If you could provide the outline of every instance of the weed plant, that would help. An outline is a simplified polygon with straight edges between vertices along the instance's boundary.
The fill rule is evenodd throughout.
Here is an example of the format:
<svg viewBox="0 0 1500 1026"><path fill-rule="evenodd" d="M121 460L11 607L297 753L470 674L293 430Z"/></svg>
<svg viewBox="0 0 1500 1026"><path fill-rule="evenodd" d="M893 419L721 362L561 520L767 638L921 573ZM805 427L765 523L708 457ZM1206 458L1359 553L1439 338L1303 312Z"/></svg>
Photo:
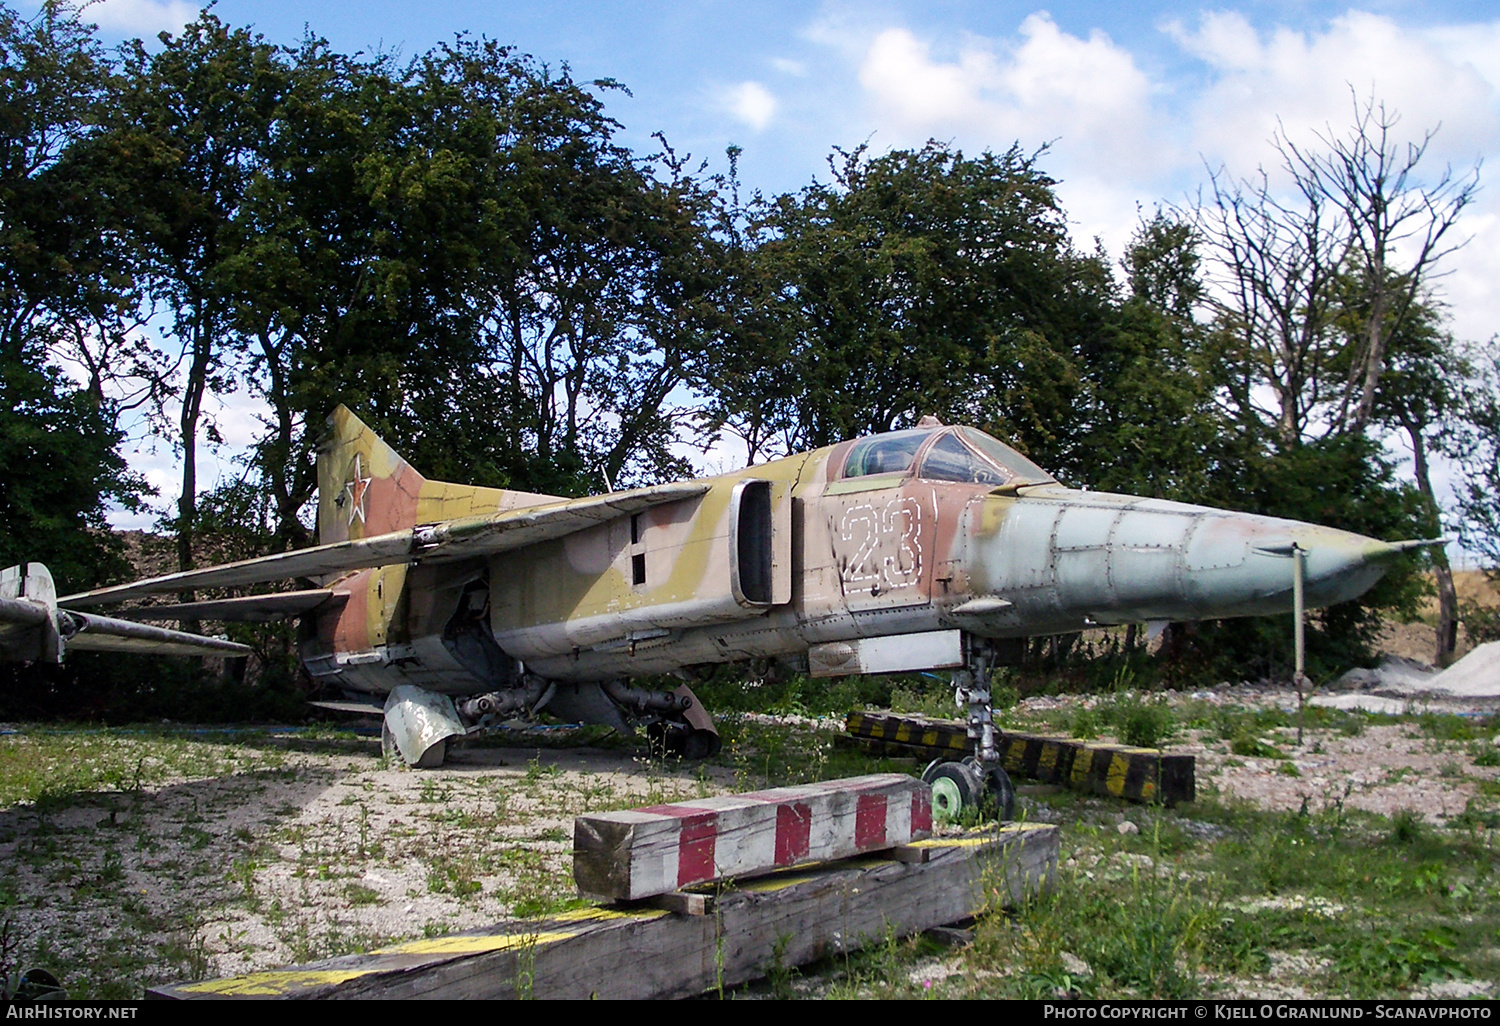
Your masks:
<svg viewBox="0 0 1500 1026"><path fill-rule="evenodd" d="M1469 750L1473 757L1473 764L1478 767L1483 767L1487 768L1500 766L1500 746L1480 741L1471 743Z"/></svg>

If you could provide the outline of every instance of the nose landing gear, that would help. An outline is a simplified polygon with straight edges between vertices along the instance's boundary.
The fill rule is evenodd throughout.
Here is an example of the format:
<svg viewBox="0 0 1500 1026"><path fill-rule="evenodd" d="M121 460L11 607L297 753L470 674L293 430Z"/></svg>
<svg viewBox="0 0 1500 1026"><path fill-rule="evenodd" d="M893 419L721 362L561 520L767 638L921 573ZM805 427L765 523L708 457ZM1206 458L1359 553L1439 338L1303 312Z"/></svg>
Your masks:
<svg viewBox="0 0 1500 1026"><path fill-rule="evenodd" d="M968 710L967 733L976 753L960 761L935 760L924 769L922 779L933 787L933 816L940 821L952 822L994 813L1002 821L1013 819L1016 792L1002 764L995 738L989 676L993 653L985 643L971 640L967 666L953 674L956 704Z"/></svg>

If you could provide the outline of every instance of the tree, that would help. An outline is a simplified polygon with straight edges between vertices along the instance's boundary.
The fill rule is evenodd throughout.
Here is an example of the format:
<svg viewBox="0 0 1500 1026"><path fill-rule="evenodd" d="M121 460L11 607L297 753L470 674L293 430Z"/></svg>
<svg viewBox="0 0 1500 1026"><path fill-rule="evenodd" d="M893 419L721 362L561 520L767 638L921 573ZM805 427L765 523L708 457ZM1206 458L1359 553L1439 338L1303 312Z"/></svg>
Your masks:
<svg viewBox="0 0 1500 1026"><path fill-rule="evenodd" d="M248 347L249 382L274 411L251 468L275 497L274 548L302 541L306 530L296 518L316 484L313 450L328 410L346 401L375 429L399 440L404 455L431 476L566 494L598 489L604 479L649 479L685 470L669 449L682 415L670 399L706 346L720 317L712 259L715 196L667 150L657 159L639 160L611 141L615 128L594 91L491 42L461 39L397 68L389 59L346 58L313 38L288 55L288 86L261 164L230 222L238 240L222 274L229 324Z"/></svg>
<svg viewBox="0 0 1500 1026"><path fill-rule="evenodd" d="M1337 207L1346 221L1348 255L1345 263L1362 290L1358 300L1366 313L1338 413L1339 421L1349 418L1351 431L1362 432L1374 416L1391 340L1403 330L1409 317L1421 317L1415 306L1429 290L1437 264L1466 242L1453 237L1454 224L1478 191L1478 167L1458 177L1446 166L1433 182L1422 182L1416 175L1436 130L1426 131L1421 142L1400 146L1392 137L1400 117L1372 99L1355 105L1354 123L1346 137L1320 136L1325 152L1306 151L1285 143L1300 176L1310 179Z"/></svg>
<svg viewBox="0 0 1500 1026"><path fill-rule="evenodd" d="M1441 309L1432 301L1407 303L1399 316L1388 304L1380 304L1384 317L1398 323L1381 331L1384 366L1371 415L1374 423L1404 436L1413 456L1413 480L1422 506L1420 529L1425 538L1443 534L1443 513L1432 482L1431 459L1434 454L1463 455L1452 443L1453 430L1464 415L1463 392L1475 369L1443 326ZM1456 651L1458 604L1450 566L1442 546L1430 550L1436 584L1439 611L1435 637L1435 664L1448 665ZM1360 337L1349 348L1354 353L1369 336L1370 306L1378 292L1363 285L1356 274L1350 281L1343 322L1347 331Z"/></svg>
<svg viewBox="0 0 1500 1026"><path fill-rule="evenodd" d="M1399 117L1371 99L1355 105L1353 125L1345 137L1330 130L1318 135L1319 150L1296 145L1279 129L1272 141L1287 185L1282 199L1264 168L1251 180L1233 180L1223 170L1210 174L1210 196L1198 200L1192 215L1217 261L1212 301L1217 309L1226 363L1232 370L1225 389L1240 416L1273 422L1276 442L1284 448L1309 438L1348 432L1363 433L1373 417L1390 340L1430 288L1439 262L1463 243L1454 240L1453 227L1477 189L1477 169L1458 177L1448 166L1427 182L1417 173L1435 131L1402 148L1392 137ZM1349 332L1346 311L1352 302L1365 313L1361 331ZM1275 411L1261 410L1256 388L1267 388L1277 401ZM1348 293L1351 279L1362 291L1357 297Z"/></svg>
<svg viewBox="0 0 1500 1026"><path fill-rule="evenodd" d="M485 251L496 254L479 267L465 298L513 422L511 479L532 487L569 492L597 488L601 479L643 482L689 470L668 448L691 412L672 400L682 384L700 377L704 357L725 326L717 239L719 199L711 183L659 138L661 152L640 160L612 140L616 124L604 115L601 96L489 43L446 47L422 66L420 82L433 95L453 95L452 105L496 125L505 144L486 169L477 202L505 216L485 218Z"/></svg>
<svg viewBox="0 0 1500 1026"><path fill-rule="evenodd" d="M1212 256L1209 299L1216 319L1211 356L1219 368L1225 412L1244 425L1265 425L1278 447L1289 448L1320 432L1322 415L1331 400L1328 368L1336 353L1336 286L1347 248L1340 217L1315 179L1299 175L1279 134L1274 141L1292 180L1291 199L1278 199L1263 168L1253 180L1233 180L1222 170L1210 173L1210 195L1198 199L1190 215ZM1275 403L1270 409L1262 405L1263 392Z"/></svg>
<svg viewBox="0 0 1500 1026"><path fill-rule="evenodd" d="M1068 414L1079 387L1079 359L1094 338L1113 286L1102 259L1073 252L1049 177L1019 148L970 158L933 142L921 149L871 157L862 146L831 158L832 181L750 204L743 255L735 261L737 345L724 351L707 383L716 422L762 446L779 437L781 448L795 450L912 424L924 413L983 425L1017 440L1048 466L1071 471L1080 458Z"/></svg>
<svg viewBox="0 0 1500 1026"><path fill-rule="evenodd" d="M0 354L18 361L27 350L48 350L66 336L91 332L97 323L109 325L124 295L118 288L122 261L87 169L67 161L70 151L96 131L110 103L111 75L92 33L71 8L49 3L29 22L0 6L0 56L5 72L0 89L0 227Z"/></svg>
<svg viewBox="0 0 1500 1026"><path fill-rule="evenodd" d="M1492 578L1500 577L1500 345L1492 338L1488 345L1478 350L1472 359L1473 375L1463 384L1459 400L1464 411L1460 430L1450 437L1448 449L1462 467L1462 478L1456 490L1461 518L1461 540L1467 548L1482 555L1488 563L1488 572Z"/></svg>
<svg viewBox="0 0 1500 1026"><path fill-rule="evenodd" d="M1140 224L1123 257L1127 292L1114 304L1081 366L1082 388L1073 410L1088 463L1085 480L1092 488L1194 502L1202 501L1211 491L1216 467L1225 460L1225 437L1233 432L1213 403L1215 381L1200 363L1206 330L1195 318L1202 301L1198 232L1193 225L1168 212L1160 211Z"/></svg>
<svg viewBox="0 0 1500 1026"><path fill-rule="evenodd" d="M1372 99L1355 103L1353 123L1347 134L1318 133L1316 147L1299 146L1280 131L1272 138L1287 185L1282 199L1263 168L1254 180L1231 180L1223 171L1211 175L1210 195L1197 203L1194 218L1216 260L1215 289L1209 294L1217 316L1209 357L1219 366L1225 407L1253 449L1260 435L1287 457L1314 442L1325 455L1389 463L1380 448L1327 445L1342 436L1363 437L1373 425L1404 434L1413 452L1413 473L1420 507L1406 530L1431 536L1441 528L1427 459L1434 439L1449 429L1457 406L1450 378L1459 367L1452 358L1453 346L1433 321L1432 285L1441 260L1461 245L1453 228L1477 189L1477 169L1459 176L1449 167L1426 179L1420 171L1434 132L1402 147L1394 138L1399 117ZM1443 664L1454 652L1456 603L1447 559L1439 551L1432 556L1438 582L1440 613L1436 657ZM1398 507L1408 501L1393 489L1389 500ZM1273 409L1261 405L1264 394L1273 397Z"/></svg>
<svg viewBox="0 0 1500 1026"><path fill-rule="evenodd" d="M262 160L261 149L272 135L288 79L277 49L246 29L230 29L207 11L178 35L160 34L161 49L153 53L138 39L128 48L124 69L127 84L109 142L118 163L120 190L113 198L146 255L151 290L167 307L181 352L175 439L184 463L176 521L179 569L194 565L193 541L197 499L197 448L203 424L203 400L211 390L233 391L233 337L224 277L238 240L231 226Z"/></svg>
<svg viewBox="0 0 1500 1026"><path fill-rule="evenodd" d="M117 549L102 531L107 501L135 507L144 484L129 474L115 450L120 438L115 405L105 394L109 354L117 363L132 344L124 329L133 294L130 259L99 197L107 182L77 152L96 136L109 108L114 80L90 29L70 6L48 3L29 22L0 6L0 126L0 360L0 566L33 559L47 562L60 582L83 589L123 572ZM87 379L80 387L58 369L59 355L72 355L82 362Z"/></svg>

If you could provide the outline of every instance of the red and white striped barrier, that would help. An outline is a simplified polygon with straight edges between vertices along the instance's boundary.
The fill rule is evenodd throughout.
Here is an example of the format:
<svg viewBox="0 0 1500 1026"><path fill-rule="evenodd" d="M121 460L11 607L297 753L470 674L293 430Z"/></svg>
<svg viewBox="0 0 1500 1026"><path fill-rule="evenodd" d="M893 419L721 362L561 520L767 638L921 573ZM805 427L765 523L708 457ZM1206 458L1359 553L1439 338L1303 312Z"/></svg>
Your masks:
<svg viewBox="0 0 1500 1026"><path fill-rule="evenodd" d="M574 876L581 893L606 900L631 900L667 893L686 886L727 878L751 876L803 863L840 859L899 846L931 835L931 789L920 780L901 774L880 774L575 818Z"/></svg>

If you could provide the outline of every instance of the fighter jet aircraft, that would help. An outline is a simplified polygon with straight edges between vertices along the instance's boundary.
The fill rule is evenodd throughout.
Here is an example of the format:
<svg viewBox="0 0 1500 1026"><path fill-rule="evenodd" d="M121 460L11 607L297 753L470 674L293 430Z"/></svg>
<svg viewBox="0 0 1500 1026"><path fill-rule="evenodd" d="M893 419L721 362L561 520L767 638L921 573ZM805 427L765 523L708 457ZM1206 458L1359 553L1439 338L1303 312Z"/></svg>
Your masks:
<svg viewBox="0 0 1500 1026"><path fill-rule="evenodd" d="M545 710L567 720L647 728L688 756L707 756L719 745L711 720L686 685L672 691L637 689L631 680L669 673L689 680L712 664L771 659L813 677L951 669L979 754L968 762L928 768L964 801L1007 789L990 726L988 670L1006 658L1008 641L1105 625L1283 613L1293 608L1293 552L1304 558L1306 603L1312 608L1355 598L1375 583L1394 554L1423 542L1389 543L1310 524L1165 501L1066 488L1016 450L980 431L925 419L914 429L866 437L715 477L575 499L426 480L348 410L340 406L319 449L318 546L53 599L38 563L0 577L0 650L14 658L60 658L65 647L153 646L162 651L233 650L229 643L146 626L135 621L301 619L300 654L308 673L384 713L386 751L417 767L441 764L448 739ZM297 589L185 603L137 604L190 589L236 589L292 579ZM79 610L133 603L110 618Z"/></svg>

